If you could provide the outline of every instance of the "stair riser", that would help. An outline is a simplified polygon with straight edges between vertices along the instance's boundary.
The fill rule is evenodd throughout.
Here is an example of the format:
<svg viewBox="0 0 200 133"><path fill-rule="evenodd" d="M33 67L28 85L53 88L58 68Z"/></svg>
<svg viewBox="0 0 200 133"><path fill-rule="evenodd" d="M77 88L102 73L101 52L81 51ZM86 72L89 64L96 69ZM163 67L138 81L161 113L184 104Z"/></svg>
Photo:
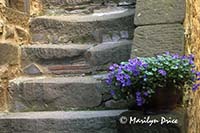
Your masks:
<svg viewBox="0 0 200 133"><path fill-rule="evenodd" d="M30 74L30 76L32 71L31 69L33 68L30 68L30 72L26 69L30 64L35 63L39 65L38 68L44 72L39 73L48 74L54 74L58 75L65 74L81 74L94 72L98 70L107 70L108 66L113 63L119 63L122 61L127 61L130 57L132 42L133 41L127 41L122 41L110 43L106 43L100 44L96 46L90 46L84 45L87 47L84 49L80 49L80 47L78 44L77 49L67 49L61 48L63 49L48 48L52 45L46 45L44 48L42 44L41 47L36 48L33 46L28 46L22 47L21 62L21 66L25 69L24 73L29 75Z"/></svg>
<svg viewBox="0 0 200 133"><path fill-rule="evenodd" d="M117 41L121 39L132 39L133 37L134 23L134 14L132 14L132 15L116 19L110 19L103 21L94 21L96 20L89 22L74 22L60 21L51 19L37 18L31 21L31 26L30 30L32 38L32 42L39 43L55 43L53 44L62 43L84 43L82 44L89 43L98 43L110 41Z"/></svg>
<svg viewBox="0 0 200 133"><path fill-rule="evenodd" d="M101 84L100 82L94 80L84 82L78 83L75 81L68 81L70 80L74 80L76 79L72 79L64 78L60 80L55 79L55 81L52 79L48 80L42 80L42 79L34 82L30 81L26 81L19 83L15 82L11 82L10 85L10 94L12 98L10 100L10 111L34 111L55 110L63 110L71 108L89 108L96 107L100 105L102 100L102 95L98 89ZM83 80L80 78L75 78L78 80Z"/></svg>
<svg viewBox="0 0 200 133"><path fill-rule="evenodd" d="M90 120L56 120L52 119L42 120L18 120L12 119L14 120L1 120L0 124L0 131L3 133L117 133L116 124L116 120L113 118L105 118L107 119L100 121L97 117L96 119ZM98 125L95 124L99 123L98 124Z"/></svg>

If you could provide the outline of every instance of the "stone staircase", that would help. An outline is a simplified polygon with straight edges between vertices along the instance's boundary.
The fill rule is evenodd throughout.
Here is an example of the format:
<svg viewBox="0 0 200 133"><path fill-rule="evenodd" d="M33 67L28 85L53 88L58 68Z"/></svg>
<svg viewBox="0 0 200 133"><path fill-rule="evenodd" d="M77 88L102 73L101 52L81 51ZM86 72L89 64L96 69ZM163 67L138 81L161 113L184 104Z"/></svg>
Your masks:
<svg viewBox="0 0 200 133"><path fill-rule="evenodd" d="M42 0L45 8L43 15L32 18L30 22L30 31L32 38L32 44L21 46L21 65L23 72L23 76L10 81L9 93L10 93L9 108L11 113L0 115L0 131L7 133L113 133L117 132L116 125L116 120L119 114L124 112L117 107L113 108L105 105L111 99L108 88L103 81L109 65L113 63L118 63L122 61L127 61L130 57L132 41L134 29L134 0L113 0L113 2L85 0Z"/></svg>

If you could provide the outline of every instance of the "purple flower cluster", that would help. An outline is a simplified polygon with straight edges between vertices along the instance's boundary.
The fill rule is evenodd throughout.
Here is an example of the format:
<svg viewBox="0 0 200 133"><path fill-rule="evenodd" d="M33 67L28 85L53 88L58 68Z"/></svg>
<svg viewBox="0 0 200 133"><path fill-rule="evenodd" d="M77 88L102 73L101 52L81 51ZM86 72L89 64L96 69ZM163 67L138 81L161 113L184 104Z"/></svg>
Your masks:
<svg viewBox="0 0 200 133"><path fill-rule="evenodd" d="M134 94L136 94L136 102L137 106L142 106L145 102L145 96L146 98L149 94L146 92L140 93L142 92L138 91Z"/></svg>
<svg viewBox="0 0 200 133"><path fill-rule="evenodd" d="M126 63L121 63L120 65L114 64L109 67L109 71L110 71L108 75L108 78L106 80L107 84L111 85L114 82L112 81L117 81L117 85L118 85L122 87L130 86L131 84L131 76L135 77L139 75L140 73L140 69L138 68L144 67L142 68L146 68L148 65L137 58L133 59L131 59Z"/></svg>
<svg viewBox="0 0 200 133"><path fill-rule="evenodd" d="M137 106L142 106L144 104L144 100L142 96L142 93L138 91L136 93L136 100Z"/></svg>
<svg viewBox="0 0 200 133"><path fill-rule="evenodd" d="M123 62L119 64L114 64L109 67L109 73L107 77L106 81L108 85L113 85L117 88L114 88L110 91L111 95L117 97L117 96L123 96L126 98L135 98L137 106L142 106L149 99L146 97L151 97L155 92L158 87L165 87L170 84L174 87L183 87L182 85L186 83L191 86L193 91L196 91L200 87L200 83L194 83L200 79L200 72L195 71L194 59L194 55L185 56L181 56L177 54L171 54L168 52L165 54L154 57L136 58L128 60L128 62ZM120 94L118 95L118 93L122 93Z"/></svg>

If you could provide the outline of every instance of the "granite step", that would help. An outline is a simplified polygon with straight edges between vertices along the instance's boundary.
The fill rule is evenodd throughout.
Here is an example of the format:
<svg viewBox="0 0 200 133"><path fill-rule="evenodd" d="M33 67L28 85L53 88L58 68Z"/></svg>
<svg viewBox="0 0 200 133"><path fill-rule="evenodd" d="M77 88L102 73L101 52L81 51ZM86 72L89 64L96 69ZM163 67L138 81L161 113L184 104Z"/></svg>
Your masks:
<svg viewBox="0 0 200 133"><path fill-rule="evenodd" d="M118 41L122 39L133 39L134 21L134 9L118 7L111 10L106 10L103 12L98 12L90 14L84 14L86 15L80 14L63 15L47 16L41 16L31 19L30 26L30 31L33 43L38 43L48 44L50 43L55 44L66 43L64 44L71 43L77 43L86 44L90 43L94 44L94 43L98 44L98 43L114 41Z"/></svg>
<svg viewBox="0 0 200 133"><path fill-rule="evenodd" d="M118 120L118 116L125 110L109 110L105 111L71 111L65 112L59 111L61 112L35 112L13 113L0 113L0 129L1 133L117 133L117 126L116 121Z"/></svg>
<svg viewBox="0 0 200 133"><path fill-rule="evenodd" d="M130 57L132 41L124 40L120 40L122 41L112 42L102 43L98 45L79 45L75 44L67 45L54 45L46 44L22 46L21 49L21 65L23 69L24 74L29 75L45 75L50 74L54 75L75 74L83 74L92 73L99 70L106 70L111 63L118 63L122 61L127 61Z"/></svg>
<svg viewBox="0 0 200 133"><path fill-rule="evenodd" d="M40 77L20 77L10 81L9 86L10 100L10 107L9 107L11 112L26 111L47 111L64 110L73 108L78 109L86 109L98 107L102 102L102 95L105 88L105 84L101 81L96 79L92 76L88 76L60 77L62 76L56 77L46 77L42 76Z"/></svg>

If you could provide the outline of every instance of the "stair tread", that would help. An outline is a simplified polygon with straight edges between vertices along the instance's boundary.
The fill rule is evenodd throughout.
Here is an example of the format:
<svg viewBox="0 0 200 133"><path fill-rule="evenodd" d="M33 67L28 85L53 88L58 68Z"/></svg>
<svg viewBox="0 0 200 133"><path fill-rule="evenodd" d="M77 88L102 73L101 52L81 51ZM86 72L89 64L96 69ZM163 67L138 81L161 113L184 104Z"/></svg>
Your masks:
<svg viewBox="0 0 200 133"><path fill-rule="evenodd" d="M53 48L60 49L70 49L68 48L77 49L87 49L93 46L94 45L88 44L89 45L77 44L66 44L68 45L62 44L50 44L52 45L46 44L32 44L30 45L25 45L21 47L24 48L50 48L48 49L52 48L53 50Z"/></svg>
<svg viewBox="0 0 200 133"><path fill-rule="evenodd" d="M80 111L58 112L35 112L13 113L0 113L0 129L1 133L117 133L117 123L116 121L121 113L125 111L126 110L110 110L106 111Z"/></svg>
<svg viewBox="0 0 200 133"><path fill-rule="evenodd" d="M7 113L0 113L0 120L3 119L86 119L100 117L112 117L117 116L126 110L103 110L101 111L57 111L39 112L25 112Z"/></svg>
<svg viewBox="0 0 200 133"><path fill-rule="evenodd" d="M100 82L96 80L91 76L86 76L82 77L78 76L64 77L53 77L41 76L39 77L19 77L10 81L10 82L17 83L42 83L46 84L44 83L57 83L55 84L61 83L59 84L66 83L83 83L81 82L88 83L95 83Z"/></svg>
<svg viewBox="0 0 200 133"><path fill-rule="evenodd" d="M46 15L44 16L40 16L33 19L33 20L38 19L47 19L60 21L77 22L86 22L99 21L103 21L115 19L127 16L133 15L134 13L134 9L131 9L121 8L120 7L114 10L107 11L101 12L97 12L90 14L74 14L60 15L56 15L50 16Z"/></svg>

